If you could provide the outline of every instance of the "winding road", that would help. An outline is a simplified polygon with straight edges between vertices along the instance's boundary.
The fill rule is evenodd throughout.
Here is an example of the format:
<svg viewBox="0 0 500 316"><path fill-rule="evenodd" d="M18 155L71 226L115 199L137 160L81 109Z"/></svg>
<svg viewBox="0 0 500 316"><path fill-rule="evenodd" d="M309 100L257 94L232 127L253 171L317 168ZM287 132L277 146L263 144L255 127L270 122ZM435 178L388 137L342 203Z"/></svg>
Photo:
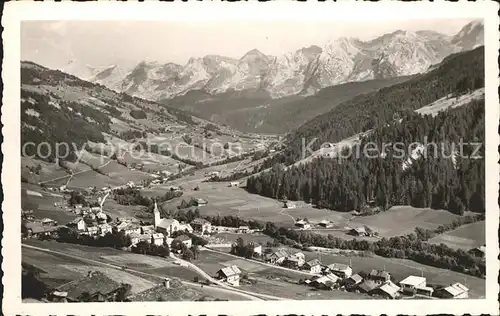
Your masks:
<svg viewBox="0 0 500 316"><path fill-rule="evenodd" d="M223 283L220 281L213 278L197 266L191 263L171 255L171 257L189 267L208 280L218 285L217 286L203 285L203 286L222 293L230 293L234 295L239 295L247 300L260 301L264 300L264 298L272 300L284 300L286 299L273 296L236 289ZM103 262L79 256L69 254L62 252L39 247L25 244L22 244L22 247L28 248L40 251L64 256L93 264L107 267L122 271L126 271L155 278L162 279L166 277L174 277L172 276L158 275L136 270L129 268L125 268L118 265ZM183 284L196 287L203 287L198 283L190 282L188 281L180 280Z"/></svg>
<svg viewBox="0 0 500 316"><path fill-rule="evenodd" d="M224 283L223 282L212 277L200 268L192 263L178 258L172 253L170 253L170 257L175 260L180 262L198 273L211 282L216 284L221 287L241 294L248 295L259 298L264 298L272 300L288 300L288 299L280 297L269 295L252 292L239 289L237 289Z"/></svg>

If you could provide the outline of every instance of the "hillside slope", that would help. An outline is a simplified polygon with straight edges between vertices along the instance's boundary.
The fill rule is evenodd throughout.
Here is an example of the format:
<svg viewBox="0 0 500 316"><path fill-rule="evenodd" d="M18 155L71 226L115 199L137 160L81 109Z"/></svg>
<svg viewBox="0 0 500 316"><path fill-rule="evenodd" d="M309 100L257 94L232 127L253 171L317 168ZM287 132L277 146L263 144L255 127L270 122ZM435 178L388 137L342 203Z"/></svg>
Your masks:
<svg viewBox="0 0 500 316"><path fill-rule="evenodd" d="M59 148L62 156L69 149L66 160L76 160L75 153L87 145L97 145L112 142L125 148L136 140L152 138L167 132L182 140L182 136L186 134L202 137L206 133L208 128L221 134L235 135L235 131L192 116L184 111L116 92L101 85L85 81L57 70L52 70L30 62L21 62L21 146L32 142L36 145L25 146L26 154L30 156L35 155L50 161L56 157L55 147L41 146L41 153L36 153L37 144L47 143L53 146L62 142L69 144L68 149L64 146Z"/></svg>

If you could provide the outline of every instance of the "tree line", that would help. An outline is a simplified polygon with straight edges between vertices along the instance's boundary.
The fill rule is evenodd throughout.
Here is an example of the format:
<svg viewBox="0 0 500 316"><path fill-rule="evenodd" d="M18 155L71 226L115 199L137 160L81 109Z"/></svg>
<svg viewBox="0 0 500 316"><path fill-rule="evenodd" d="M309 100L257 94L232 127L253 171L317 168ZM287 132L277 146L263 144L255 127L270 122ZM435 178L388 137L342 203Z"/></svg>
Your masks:
<svg viewBox="0 0 500 316"><path fill-rule="evenodd" d="M373 203L384 210L394 205L408 205L438 209L446 209L461 216L466 210L481 213L485 212L485 186L484 135L485 117L483 99L439 114L435 116L410 113L402 119L378 127L352 147L351 153L361 152L374 143L379 150L386 144L400 143L405 150L400 156L396 147L389 147L375 157L354 154L347 158L318 158L308 163L286 168L277 164L270 170L249 178L246 186L249 192L277 199L302 200L320 207L342 211L363 210L367 204ZM420 157L411 157L415 153L409 145L415 142L425 144L427 139L427 146ZM472 156L476 146L460 145L460 141L481 144L477 153L478 159Z"/></svg>
<svg viewBox="0 0 500 316"><path fill-rule="evenodd" d="M427 243L414 233L388 238L384 237L375 242L354 239L348 240L336 237L330 234L326 236L312 232L289 229L282 227L279 228L273 223L268 222L265 227L264 233L278 240L282 243L299 248L313 246L347 250L370 251L380 256L392 258L409 259L423 264L451 270L480 277L485 277L485 263L465 251L461 249L455 250L443 244L436 245Z"/></svg>
<svg viewBox="0 0 500 316"><path fill-rule="evenodd" d="M109 247L118 249L128 247L131 245L131 238L122 231L117 232L115 228L112 232L107 233L103 236L91 236L78 234L75 230L66 227L62 227L57 231L58 235L56 240L60 242L78 244L96 247Z"/></svg>
<svg viewBox="0 0 500 316"><path fill-rule="evenodd" d="M131 248L131 251L134 253L148 255L164 257L168 257L170 253L170 250L168 244L164 243L163 245L158 245L145 241L139 241L136 245Z"/></svg>

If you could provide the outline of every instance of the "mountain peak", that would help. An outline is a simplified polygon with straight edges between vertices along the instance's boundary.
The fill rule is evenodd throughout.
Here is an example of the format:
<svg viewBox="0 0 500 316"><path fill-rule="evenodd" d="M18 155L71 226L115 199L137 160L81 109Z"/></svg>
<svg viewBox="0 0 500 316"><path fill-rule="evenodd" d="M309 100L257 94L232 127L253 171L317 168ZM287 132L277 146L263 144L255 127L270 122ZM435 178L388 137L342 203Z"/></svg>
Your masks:
<svg viewBox="0 0 500 316"><path fill-rule="evenodd" d="M244 60L257 58L261 58L268 59L268 57L257 49L252 49L243 55L243 57L239 60Z"/></svg>

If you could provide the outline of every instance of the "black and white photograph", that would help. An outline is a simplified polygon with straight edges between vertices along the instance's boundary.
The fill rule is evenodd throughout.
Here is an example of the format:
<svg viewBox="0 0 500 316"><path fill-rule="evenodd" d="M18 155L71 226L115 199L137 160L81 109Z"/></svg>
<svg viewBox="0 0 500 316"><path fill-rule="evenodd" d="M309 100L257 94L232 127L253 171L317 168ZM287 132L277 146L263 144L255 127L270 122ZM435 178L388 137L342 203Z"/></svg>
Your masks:
<svg viewBox="0 0 500 316"><path fill-rule="evenodd" d="M237 6L216 18L196 20L196 15L170 13L171 18L133 18L142 8L108 12L110 18L92 18L93 11L75 3L63 12L44 15L33 6L27 19L18 16L18 53L9 65L15 72L9 88L14 97L2 103L5 160L1 171L5 197L2 216L12 220L2 239L16 240L11 254L4 248L4 272L15 285L10 295L19 302L2 308L14 313L40 310L103 313L118 305L124 313L172 310L176 316L206 305L213 313L246 314L273 306L325 314L342 301L344 312L367 312L364 305L405 313L427 307L430 312L498 312L498 123L497 66L498 33L494 5L444 12L410 14L405 4L399 18L388 16L384 19L339 18L339 12L330 18L319 6L315 8L322 18L300 18L300 5L281 3L281 18L254 19L267 5Z"/></svg>

